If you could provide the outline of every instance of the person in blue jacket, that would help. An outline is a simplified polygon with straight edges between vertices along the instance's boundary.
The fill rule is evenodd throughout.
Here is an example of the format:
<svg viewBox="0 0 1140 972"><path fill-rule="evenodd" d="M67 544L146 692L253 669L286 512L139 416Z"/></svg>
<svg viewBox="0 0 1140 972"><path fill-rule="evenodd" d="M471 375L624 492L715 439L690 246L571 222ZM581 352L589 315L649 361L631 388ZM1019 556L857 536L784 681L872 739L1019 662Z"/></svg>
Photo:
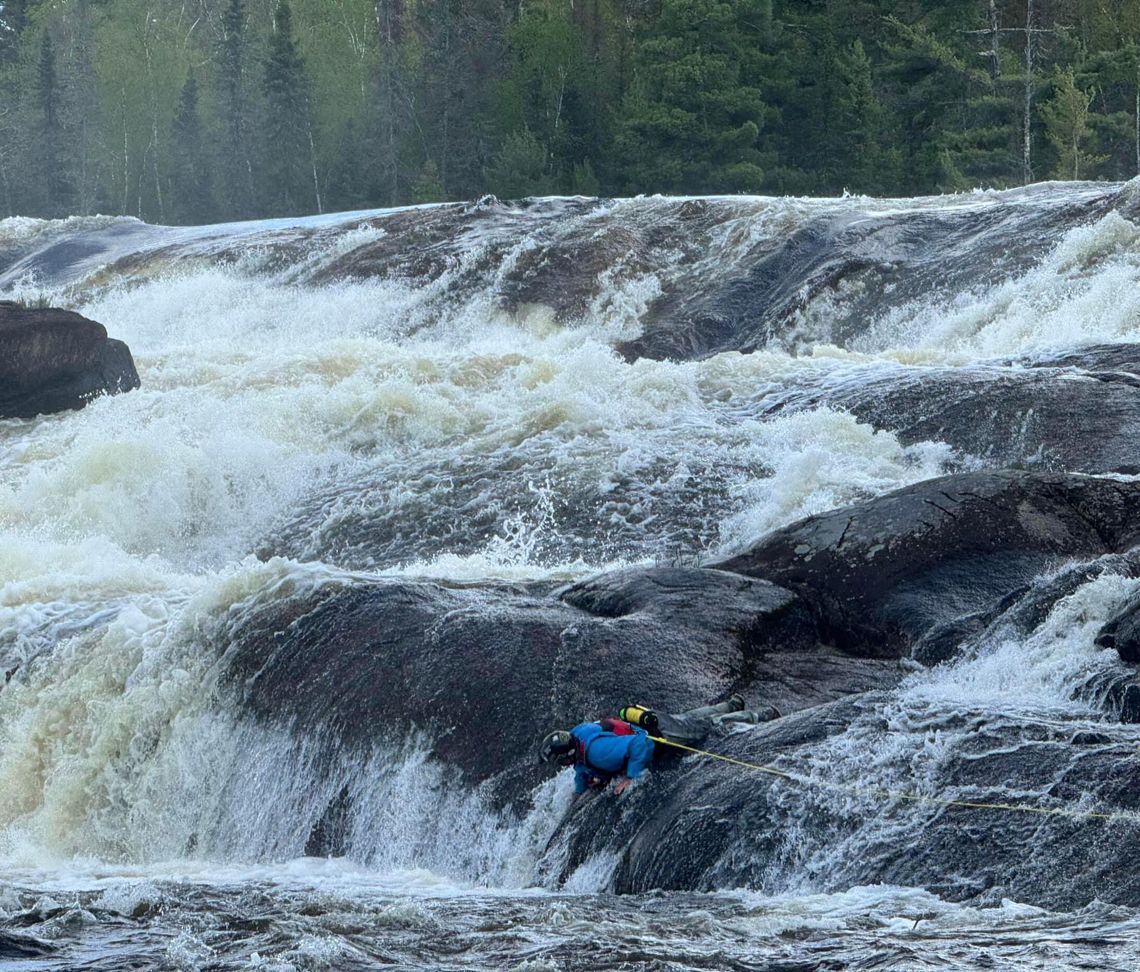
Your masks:
<svg viewBox="0 0 1140 972"><path fill-rule="evenodd" d="M592 788L603 788L616 778L614 793L620 795L647 771L655 753L655 743L644 727L621 719L605 718L595 722L583 722L568 731L560 730L549 733L542 740L539 751L539 762L575 767L575 794L581 794ZM665 739L691 746L698 744L716 727L737 722L750 723L765 721L779 714L773 707L761 712L742 710L743 700L737 695L726 702L691 710L677 715L659 715L634 707L622 710L623 716L630 710L651 716L650 728Z"/></svg>
<svg viewBox="0 0 1140 972"><path fill-rule="evenodd" d="M613 720L604 719L599 722L582 723L572 729L569 734L583 757L576 762L575 779L575 793L580 794L593 787L603 788L616 777L618 781L614 787L615 794L619 795L648 769L654 753L654 743L643 728L630 725L624 734L615 733L618 724ZM621 723L623 730L629 724Z"/></svg>

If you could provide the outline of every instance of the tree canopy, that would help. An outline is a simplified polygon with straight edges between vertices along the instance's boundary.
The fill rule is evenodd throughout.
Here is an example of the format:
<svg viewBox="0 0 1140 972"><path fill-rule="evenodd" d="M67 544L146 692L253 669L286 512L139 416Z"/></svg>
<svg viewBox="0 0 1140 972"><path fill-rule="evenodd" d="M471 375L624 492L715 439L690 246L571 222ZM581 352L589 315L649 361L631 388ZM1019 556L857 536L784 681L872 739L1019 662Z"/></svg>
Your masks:
<svg viewBox="0 0 1140 972"><path fill-rule="evenodd" d="M1047 178L1128 179L1140 171L1140 0L590 0L0 0L0 215L131 214L153 222L200 222L470 198L483 194L790 193L907 195L1015 185Z"/></svg>

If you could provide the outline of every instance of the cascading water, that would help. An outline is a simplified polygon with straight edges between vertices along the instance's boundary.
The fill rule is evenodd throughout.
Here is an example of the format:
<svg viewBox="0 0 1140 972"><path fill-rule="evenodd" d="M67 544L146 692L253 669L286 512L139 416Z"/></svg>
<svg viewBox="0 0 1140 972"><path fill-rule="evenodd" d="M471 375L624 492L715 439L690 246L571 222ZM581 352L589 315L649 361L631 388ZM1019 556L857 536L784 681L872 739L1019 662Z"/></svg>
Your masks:
<svg viewBox="0 0 1140 972"><path fill-rule="evenodd" d="M525 597L532 611L558 586L626 566L712 564L792 522L952 472L1049 464L1130 478L1089 441L1065 444L1041 406L987 412L1002 444L984 450L953 414L992 386L1039 380L1067 396L1103 384L1061 359L1088 344L1134 345L1140 335L1140 228L1131 209L1135 186L1076 185L918 200L558 200L395 211L191 229L152 228L130 220L0 221L0 297L41 296L98 320L133 349L143 388L67 414L0 423L0 664L14 675L0 693L0 956L29 968L123 968L125 958L183 968L745 968L971 963L982 951L1021 968L1128 961L1139 917L1131 907L1096 902L1097 861L1112 855L1111 836L1066 835L1102 846L1081 858L1085 876L1058 874L1060 836L1042 831L1040 862L996 861L992 872L964 874L939 805L882 806L841 791L764 784L763 824L741 817L691 890L622 897L623 834L578 857L566 773L512 796L499 774L477 779L447 763L452 736L489 730L428 719L347 726L336 711L267 706L268 663L244 667L253 642L286 667L313 611L364 591L430 591L447 609L428 635L461 614L495 625L507 597ZM1138 587L1126 555L1059 564L977 627L949 662L838 702L839 728L783 750L781 765L808 777L968 799L999 786L1010 801L1031 801L1050 785L1076 807L1113 797L1066 785L1072 765L1135 742L1135 728L1116 723L1105 693L1128 670L1093 639ZM1074 883L1065 905L1047 912L1004 890L1052 880ZM306 669L297 688L320 700L354 688ZM892 413L899 388L925 402L941 424ZM724 817L713 797L686 810L692 821ZM974 839L996 839L1006 823L987 815ZM1035 746L1048 780L1019 758ZM1074 733L1098 737L1091 750L1070 747ZM531 753L503 751L502 774Z"/></svg>

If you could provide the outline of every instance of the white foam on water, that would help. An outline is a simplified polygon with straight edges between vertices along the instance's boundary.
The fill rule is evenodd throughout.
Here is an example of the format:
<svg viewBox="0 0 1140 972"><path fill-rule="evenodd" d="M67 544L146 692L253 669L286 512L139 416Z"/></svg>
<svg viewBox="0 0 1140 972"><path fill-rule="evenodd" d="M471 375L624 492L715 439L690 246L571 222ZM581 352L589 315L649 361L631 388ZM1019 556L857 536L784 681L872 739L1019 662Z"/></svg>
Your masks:
<svg viewBox="0 0 1140 972"><path fill-rule="evenodd" d="M922 354L933 360L945 355L973 360L1021 355L1036 351L1054 350L1101 342L1136 343L1140 335L1140 227L1117 213L1110 213L1093 223L1068 230L1042 262L1026 273L979 292L963 292L948 302L913 302L892 310L851 344L854 350L874 354L909 352Z"/></svg>
<svg viewBox="0 0 1140 972"><path fill-rule="evenodd" d="M491 794L469 788L445 766L429 758L427 743L414 737L378 739L369 750L344 752L322 736L240 719L234 714L228 686L217 682L230 637L261 607L361 579L324 568L279 561L252 561L202 581L178 603L159 597L131 597L111 622L58 644L50 656L32 662L0 694L0 864L6 872L103 872L108 861L171 877L196 866L217 881L219 864L297 861L332 807L344 797L352 810L341 818L338 841L356 868L365 867L371 876L431 872L452 881L519 889L532 883L535 865L570 804L570 774L560 774L535 791L532 812L521 816L494 808ZM294 878L310 868L302 862Z"/></svg>
<svg viewBox="0 0 1140 972"><path fill-rule="evenodd" d="M612 344L635 336L665 281L656 273L605 271L585 320L562 326L541 306L506 314L494 300L495 284L440 311L460 266L419 288L386 279L301 286L298 279L382 235L350 218L300 265L276 275L255 238L271 224L184 232L207 256L216 241L251 236L247 257L232 266L176 272L90 291L82 309L131 345L143 379L142 390L96 402L80 413L0 426L0 649L25 666L0 696L0 860L8 874L110 873L110 866L219 880L226 869L331 882L330 866L303 858L308 835L340 792L354 796L344 884L400 874L446 890L480 884L527 885L570 801L564 775L537 791L532 811L521 818L495 809L485 793L463 789L427 757L422 739L394 739L329 764L319 741L232 718L214 668L228 636L256 607L319 587L393 577L561 579L650 558L681 521L709 520L706 556L735 549L792 520L937 475L958 458L939 442L910 445L826 406L765 416L760 406L796 385L902 363L958 363L1090 340L1136 340L1140 230L1120 216L1071 231L1037 270L947 307L912 304L876 325L853 350L817 346L812 356L722 354L701 362L623 361ZM495 530L472 552L410 557L352 574L331 563L257 562L250 554L313 494L382 482L396 498L423 490L423 468L437 474L431 505L455 519L451 466L505 455L522 464L529 506L500 509ZM821 750L827 760L895 780L901 766L937 766L957 740L915 725L925 707L988 705L1089 717L1090 706L1072 693L1090 666L1105 662L1091 642L1097 626L1136 583L1106 576L1065 599L1025 644L1012 640L907 683L893 711L899 738L874 754ZM545 556L544 542L564 530L556 500L574 490L598 499L588 515L609 518L640 541L617 554L601 545ZM723 230L722 251L743 250L835 202L750 200ZM611 880L616 861L599 856L574 874L571 887L595 891ZM0 233L13 240L91 228L5 222ZM847 902L830 900L807 909L816 921L843 923ZM888 891L883 915L937 906ZM891 206L990 206L995 199L982 195ZM499 280L536 242L523 238L495 272ZM201 959L189 939L169 956L173 964ZM890 207L853 199L840 205L886 213ZM313 528L314 550L331 522L332 514ZM610 220L643 203L613 204ZM466 266L480 258L475 239Z"/></svg>
<svg viewBox="0 0 1140 972"><path fill-rule="evenodd" d="M955 662L910 677L902 690L901 703L941 707L944 711L953 707L1014 715L1096 715L1096 700L1078 695L1092 671L1120 665L1116 651L1096 646L1095 636L1140 586L1139 580L1107 572L1080 586L1074 593L1060 599L1044 620L1028 637L998 630L983 645Z"/></svg>
<svg viewBox="0 0 1140 972"><path fill-rule="evenodd" d="M61 641L50 654L26 667L0 694L0 857L13 866L49 858L94 855L106 860L172 857L163 842L168 828L183 817L198 790L206 794L218 768L211 763L221 733L211 714L218 699L215 668L231 629L259 606L347 580L322 568L276 561L265 564L251 562L222 572L189 589L130 597L110 621Z"/></svg>
<svg viewBox="0 0 1140 972"><path fill-rule="evenodd" d="M1053 808L1051 776L1036 780L983 780L976 785L961 778L961 764L1054 734L1064 741L1080 731L1104 732L1111 717L1093 683L1126 673L1115 653L1095 645L1098 631L1140 587L1139 580L1107 572L1090 579L1056 601L1031 632L1015 632L1011 623L997 623L975 646L955 659L910 675L897 688L856 716L847 730L801 750L781 766L811 782L778 784L769 797L787 818L781 834L786 852L771 881L798 901L859 872L860 862L914 843L917 834L947 811L946 800L977 800ZM821 811L844 823L839 833L823 833L809 821ZM1067 810L1106 811L1090 793L1064 804ZM1025 743L1017 742L1022 730L1029 732ZM1129 728L1116 726L1114 730L1127 736Z"/></svg>
<svg viewBox="0 0 1140 972"><path fill-rule="evenodd" d="M904 448L895 435L858 422L849 414L824 407L740 427L746 433L751 432L763 462L774 472L770 477L756 477L741 484L739 494L745 501L743 510L723 521L722 541L725 552L745 545L773 529L796 520L942 474L955 456L954 451L942 443L920 443Z"/></svg>
<svg viewBox="0 0 1140 972"><path fill-rule="evenodd" d="M566 576L654 556L654 538L691 517L707 468L726 478L724 507L704 510L712 536L718 516L733 516L724 529L726 543L737 544L795 516L933 475L950 454L940 447L903 449L891 439L826 408L801 418L738 423L734 414L762 388L848 365L839 358L800 360L777 354L725 355L700 363L622 362L609 345L614 333L628 329L636 315L613 307L621 288L611 291L598 325L538 332L475 301L422 335L404 333L418 294L393 282L371 281L305 288L245 275L230 268L167 277L104 292L83 309L132 345L144 381L141 391L97 401L79 414L8 426L9 451L0 465L0 526L16 544L26 537L75 544L98 537L132 557L157 556L179 570L213 569L246 555L314 490L334 490L343 498L381 481L394 496L423 489L425 475L436 483L432 506L448 516L448 465L498 453L535 469L526 477L535 489L564 475L595 496L597 520L615 515L625 533L644 531L646 546L603 557L589 549L567 551L557 563L527 554L512 521L524 516L548 532L562 526L518 510L502 509L500 528L483 550L367 565L467 580L485 568L491 576ZM327 524L314 524L310 548L320 556L322 531L340 522L335 504ZM632 483L633 494L610 510L604 495Z"/></svg>
<svg viewBox="0 0 1140 972"><path fill-rule="evenodd" d="M32 240L40 236L63 237L87 231L103 229L117 225L143 225L140 221L132 217L95 215L84 217L75 216L54 220L17 216L0 219L0 244Z"/></svg>
<svg viewBox="0 0 1140 972"><path fill-rule="evenodd" d="M989 928L1015 927L1049 916L1046 910L1008 900L995 907L978 908L948 901L924 889L880 884L855 886L840 892L793 895L768 895L752 892L738 892L747 911L746 916L730 920L730 927L750 935L767 936L791 936L817 931L836 932L873 930L880 933L909 937L917 932L922 935L957 931L977 925Z"/></svg>

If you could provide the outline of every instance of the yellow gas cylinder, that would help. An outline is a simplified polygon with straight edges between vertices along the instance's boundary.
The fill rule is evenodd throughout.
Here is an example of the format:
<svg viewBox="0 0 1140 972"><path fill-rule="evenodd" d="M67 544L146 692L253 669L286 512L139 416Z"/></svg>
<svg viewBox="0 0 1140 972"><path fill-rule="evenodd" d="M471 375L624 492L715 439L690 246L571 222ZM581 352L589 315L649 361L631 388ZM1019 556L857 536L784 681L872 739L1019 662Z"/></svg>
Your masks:
<svg viewBox="0 0 1140 972"><path fill-rule="evenodd" d="M638 705L632 705L621 708L618 715L622 720L639 727L654 735L659 734L659 721L657 716L651 709Z"/></svg>

